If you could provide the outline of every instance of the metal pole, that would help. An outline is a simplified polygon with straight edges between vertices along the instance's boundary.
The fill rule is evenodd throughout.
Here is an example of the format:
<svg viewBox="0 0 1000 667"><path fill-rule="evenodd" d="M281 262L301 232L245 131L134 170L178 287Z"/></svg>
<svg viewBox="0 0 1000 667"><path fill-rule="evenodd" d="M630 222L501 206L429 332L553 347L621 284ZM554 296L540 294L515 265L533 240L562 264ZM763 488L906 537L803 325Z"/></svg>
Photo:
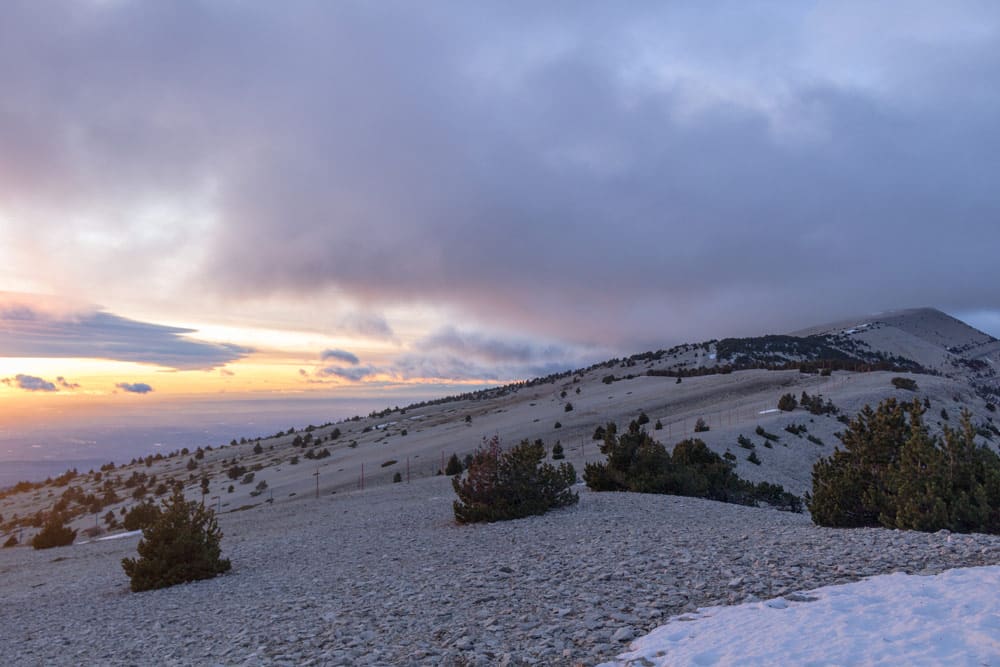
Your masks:
<svg viewBox="0 0 1000 667"><path fill-rule="evenodd" d="M315 496L318 500L319 494L319 477L320 473L319 468L318 466L317 469L315 473L313 473L314 476L316 480L316 483Z"/></svg>

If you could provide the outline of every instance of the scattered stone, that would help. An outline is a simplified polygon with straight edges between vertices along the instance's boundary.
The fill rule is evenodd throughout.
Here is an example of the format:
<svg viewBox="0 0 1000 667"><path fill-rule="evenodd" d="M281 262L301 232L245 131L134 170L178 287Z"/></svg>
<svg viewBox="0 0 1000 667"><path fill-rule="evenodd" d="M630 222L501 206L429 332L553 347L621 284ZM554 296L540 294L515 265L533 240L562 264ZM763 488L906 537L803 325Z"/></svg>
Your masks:
<svg viewBox="0 0 1000 667"><path fill-rule="evenodd" d="M807 516L680 497L582 491L578 506L519 521L458 527L452 521L450 480L437 478L220 515L223 555L233 561L233 571L213 579L140 594L131 594L119 560L134 553L135 542L107 541L69 547L58 564L30 549L0 549L0 665L52 664L397 665L593 665L620 654L624 644L672 618L714 604L785 597L777 604L808 603L809 589L895 571L934 573L953 567L1000 564L1000 536L935 534L877 529L836 530L814 527Z"/></svg>

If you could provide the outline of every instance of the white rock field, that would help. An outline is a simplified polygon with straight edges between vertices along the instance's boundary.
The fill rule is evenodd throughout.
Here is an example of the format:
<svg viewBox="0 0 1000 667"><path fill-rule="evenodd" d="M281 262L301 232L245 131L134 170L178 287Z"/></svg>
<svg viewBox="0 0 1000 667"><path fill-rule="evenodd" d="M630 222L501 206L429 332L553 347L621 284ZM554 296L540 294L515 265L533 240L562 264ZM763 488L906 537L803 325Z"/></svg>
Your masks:
<svg viewBox="0 0 1000 667"><path fill-rule="evenodd" d="M823 587L803 594L732 606L709 607L674 619L631 643L630 650L602 667L689 665L903 665L1000 666L1000 566L953 569L931 577L895 573L848 584Z"/></svg>

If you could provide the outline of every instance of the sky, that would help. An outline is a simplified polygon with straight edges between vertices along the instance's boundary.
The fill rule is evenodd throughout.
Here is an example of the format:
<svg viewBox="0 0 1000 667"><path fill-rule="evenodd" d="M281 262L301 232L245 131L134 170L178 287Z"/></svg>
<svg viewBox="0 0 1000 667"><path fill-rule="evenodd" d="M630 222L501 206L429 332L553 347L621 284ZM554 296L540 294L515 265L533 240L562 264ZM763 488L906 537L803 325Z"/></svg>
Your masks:
<svg viewBox="0 0 1000 667"><path fill-rule="evenodd" d="M612 3L306 2L15 0L4 5L0 46L0 430L104 407L262 397L370 397L373 403L530 377L688 340L789 331L821 322L888 309L933 305L1000 337L1000 181L1000 8L990 2Z"/></svg>

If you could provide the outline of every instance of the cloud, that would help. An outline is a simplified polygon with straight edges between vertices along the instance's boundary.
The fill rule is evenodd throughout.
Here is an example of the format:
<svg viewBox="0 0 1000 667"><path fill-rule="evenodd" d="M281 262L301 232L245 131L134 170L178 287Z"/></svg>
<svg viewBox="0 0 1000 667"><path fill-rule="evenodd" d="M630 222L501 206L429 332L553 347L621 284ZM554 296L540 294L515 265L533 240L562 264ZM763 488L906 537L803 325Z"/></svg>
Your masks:
<svg viewBox="0 0 1000 667"><path fill-rule="evenodd" d="M145 383L135 383L121 382L114 385L118 388L126 392L131 393L145 394L153 391L153 387Z"/></svg>
<svg viewBox="0 0 1000 667"><path fill-rule="evenodd" d="M62 387L70 390L80 388L80 384L76 383L72 383L67 380L62 376L57 376L56 382Z"/></svg>
<svg viewBox="0 0 1000 667"><path fill-rule="evenodd" d="M333 360L342 362L353 365L357 365L360 363L360 359L354 354L348 351L340 349L326 349L321 353L320 357L322 361L328 361Z"/></svg>
<svg viewBox="0 0 1000 667"><path fill-rule="evenodd" d="M379 371L376 367L370 365L366 366L361 366L347 367L333 366L322 368L316 374L323 377L328 377L333 376L354 382L358 382L366 378L376 375Z"/></svg>
<svg viewBox="0 0 1000 667"><path fill-rule="evenodd" d="M376 313L357 312L342 317L339 324L346 331L368 338L387 340L394 340L396 336L394 331L384 316Z"/></svg>
<svg viewBox="0 0 1000 667"><path fill-rule="evenodd" d="M925 304L962 312L999 311L1000 204L992 178L1000 145L1000 99L982 82L1000 79L1000 8L976 3L775 3L750 14L738 2L692 9L681 4L638 2L566 8L536 3L518 5L314 3L288 10L277 3L251 8L239 3L80 3L67 0L7 7L0 30L0 78L5 84L0 150L0 246L0 266L54 291L108 289L138 299L152 286L186 299L214 298L237 309L244 300L334 294L374 309L438 307L462 327L521 331L526 338L613 346L624 351L683 338L786 330L843 314ZM363 334L393 336L387 321L356 321Z"/></svg>
<svg viewBox="0 0 1000 667"><path fill-rule="evenodd" d="M10 386L15 386L20 389L32 392L54 392L58 391L56 385L39 377L21 374L17 374L14 378L6 378L1 381Z"/></svg>
<svg viewBox="0 0 1000 667"><path fill-rule="evenodd" d="M48 357L97 358L159 365L175 369L211 369L242 358L251 352L250 348L231 344L206 342L186 337L195 330L148 323L125 318L103 311L82 312L70 317L59 315L22 303L12 307L4 307L4 301L0 297L0 357Z"/></svg>
<svg viewBox="0 0 1000 667"><path fill-rule="evenodd" d="M417 341L407 352L400 355L393 361L391 373L401 378L481 379L485 381L506 381L546 375L584 366L612 355L609 350L536 341L521 337L489 335L481 331L461 330L448 325Z"/></svg>

